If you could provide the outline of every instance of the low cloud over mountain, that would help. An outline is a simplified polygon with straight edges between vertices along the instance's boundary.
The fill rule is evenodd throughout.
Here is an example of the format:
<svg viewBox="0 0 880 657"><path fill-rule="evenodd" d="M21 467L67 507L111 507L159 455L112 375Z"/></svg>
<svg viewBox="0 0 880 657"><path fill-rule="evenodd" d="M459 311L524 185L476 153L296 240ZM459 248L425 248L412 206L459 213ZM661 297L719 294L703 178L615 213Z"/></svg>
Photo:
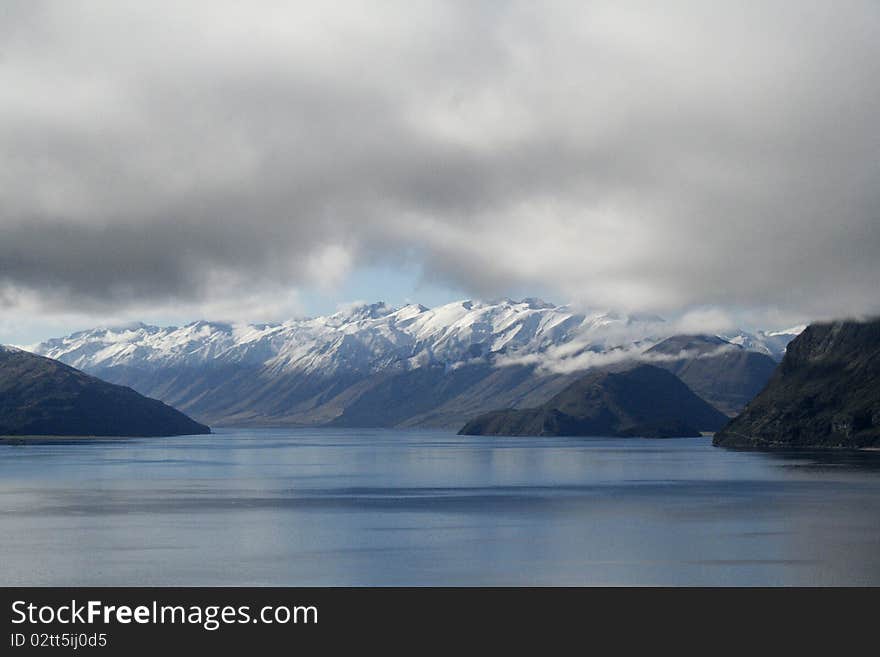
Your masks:
<svg viewBox="0 0 880 657"><path fill-rule="evenodd" d="M0 39L0 308L37 312L75 310L97 317L145 309L278 298L295 307L295 289L331 289L357 268L375 263L415 265L428 279L491 298L520 285L595 306L656 311L706 305L740 309L773 307L792 319L878 311L880 178L876 121L880 108L880 10L877 2L451 2L351 3L305 7L277 3L92 1L87 11L69 2L4 2Z"/></svg>

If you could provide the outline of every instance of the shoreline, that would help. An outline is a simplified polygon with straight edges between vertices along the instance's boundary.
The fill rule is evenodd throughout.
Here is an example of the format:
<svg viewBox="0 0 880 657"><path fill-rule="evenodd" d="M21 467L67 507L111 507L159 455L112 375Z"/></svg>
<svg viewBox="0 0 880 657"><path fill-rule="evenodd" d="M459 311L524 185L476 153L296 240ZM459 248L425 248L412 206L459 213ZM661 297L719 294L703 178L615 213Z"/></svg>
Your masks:
<svg viewBox="0 0 880 657"><path fill-rule="evenodd" d="M99 436L77 435L0 435L0 445L49 445L111 443L146 439L150 440L182 436ZM880 446L862 447L830 446L793 446L781 444L758 445L732 444L730 445L713 445L713 447L734 451L753 452L795 452L799 451L850 452L880 452ZM700 438L714 438L714 432L701 432ZM281 427L260 427L258 428L277 429ZM295 427L300 429L317 427ZM620 441L631 437L620 437Z"/></svg>
<svg viewBox="0 0 880 657"><path fill-rule="evenodd" d="M0 436L0 445L52 444L66 444L99 443L119 442L150 437L142 436L84 436L42 435L33 435L11 436L7 435L5 436Z"/></svg>

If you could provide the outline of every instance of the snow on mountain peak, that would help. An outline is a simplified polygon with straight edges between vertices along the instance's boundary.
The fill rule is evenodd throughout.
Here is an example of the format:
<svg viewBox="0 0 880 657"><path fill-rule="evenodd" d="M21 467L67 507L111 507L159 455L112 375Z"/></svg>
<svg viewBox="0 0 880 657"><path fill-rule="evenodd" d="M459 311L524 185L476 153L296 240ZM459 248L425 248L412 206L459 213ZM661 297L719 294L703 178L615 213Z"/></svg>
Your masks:
<svg viewBox="0 0 880 657"><path fill-rule="evenodd" d="M399 367L415 367L427 363L455 363L473 358L475 353L486 355L504 350L535 350L564 339L587 318L572 314L568 309L537 300L486 302L467 299L432 308L413 303L396 308L382 302L355 304L327 316L293 320L277 324L232 325L201 320L181 327L158 327L140 324L84 331L38 344L31 350L88 370L120 366L197 365L208 361L267 365L277 371L321 371L329 373L340 369L377 370L396 362Z"/></svg>
<svg viewBox="0 0 880 657"><path fill-rule="evenodd" d="M749 350L766 354L778 361L782 359L788 343L805 329L806 325L783 330L747 332L740 330L730 334L719 336L729 342Z"/></svg>
<svg viewBox="0 0 880 657"><path fill-rule="evenodd" d="M393 308L383 302L353 304L330 315L270 324L233 325L199 320L181 327L158 327L140 323L114 328L101 328L43 342L30 350L89 371L118 367L154 368L199 366L207 363L264 367L274 373L295 373L329 375L344 371L365 373L389 368L410 369L431 364L456 367L476 359L510 361L552 350L556 353L597 351L667 336L654 336L661 318L622 315L609 312L576 313L566 306L557 306L533 297L518 301L507 299L491 302L468 299L430 308L415 303ZM742 347L776 355L787 341L782 335L741 333L723 338Z"/></svg>
<svg viewBox="0 0 880 657"><path fill-rule="evenodd" d="M786 329L774 331L767 332L766 335L771 337L788 336L795 336L799 335L807 328L807 324L802 324Z"/></svg>

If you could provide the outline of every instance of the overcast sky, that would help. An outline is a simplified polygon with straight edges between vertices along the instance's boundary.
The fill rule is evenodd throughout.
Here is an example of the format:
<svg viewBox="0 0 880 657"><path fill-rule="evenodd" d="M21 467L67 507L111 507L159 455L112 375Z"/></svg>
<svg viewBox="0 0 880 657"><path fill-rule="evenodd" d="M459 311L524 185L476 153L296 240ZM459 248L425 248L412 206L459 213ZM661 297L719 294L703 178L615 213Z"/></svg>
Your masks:
<svg viewBox="0 0 880 657"><path fill-rule="evenodd" d="M675 315L687 311L781 323L880 310L880 4L876 0L689 2L426 2L169 2L4 0L0 7L0 342L28 343L55 332L123 319L271 319L326 310L353 298L436 303L462 296L493 297L533 292L559 302Z"/></svg>

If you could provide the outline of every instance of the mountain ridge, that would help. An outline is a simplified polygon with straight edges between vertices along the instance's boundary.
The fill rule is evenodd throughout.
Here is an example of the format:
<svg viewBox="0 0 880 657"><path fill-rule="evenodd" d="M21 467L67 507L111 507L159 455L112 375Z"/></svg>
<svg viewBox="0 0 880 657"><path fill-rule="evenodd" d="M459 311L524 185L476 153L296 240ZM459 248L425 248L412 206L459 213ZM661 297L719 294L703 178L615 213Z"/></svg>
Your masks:
<svg viewBox="0 0 880 657"><path fill-rule="evenodd" d="M145 397L130 388L107 383L60 362L22 350L0 347L0 435L9 436L39 435L78 436L167 436L210 433L210 429L158 400Z"/></svg>

